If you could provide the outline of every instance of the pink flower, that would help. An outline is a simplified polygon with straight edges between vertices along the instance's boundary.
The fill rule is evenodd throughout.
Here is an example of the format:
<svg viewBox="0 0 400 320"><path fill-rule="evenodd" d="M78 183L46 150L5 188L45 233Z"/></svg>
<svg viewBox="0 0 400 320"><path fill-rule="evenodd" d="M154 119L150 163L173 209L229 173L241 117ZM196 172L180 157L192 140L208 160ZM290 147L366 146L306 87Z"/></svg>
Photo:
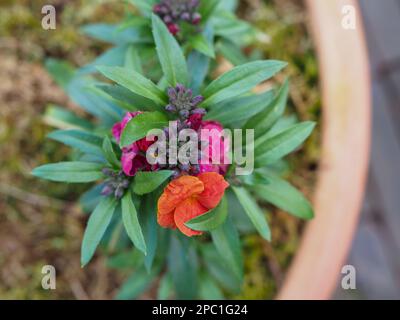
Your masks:
<svg viewBox="0 0 400 320"><path fill-rule="evenodd" d="M122 155L121 159L122 169L124 173L128 176L133 176L140 170L145 171L149 171L155 169L148 163L144 154L150 146L154 141L149 141L145 138L140 140L127 147L122 148ZM114 137L119 144L121 135L127 124L131 120L143 112L138 111L136 112L130 112L126 114L121 122L115 124L112 129L112 133Z"/></svg>
<svg viewBox="0 0 400 320"><path fill-rule="evenodd" d="M230 143L224 140L222 133L223 129L222 125L216 121L202 121L200 129L200 140L208 142L208 147L205 148L202 153L199 165L200 173L209 172L216 172L223 175L226 173L228 166L227 162ZM219 163L213 164L213 154L218 154L218 150L220 159Z"/></svg>

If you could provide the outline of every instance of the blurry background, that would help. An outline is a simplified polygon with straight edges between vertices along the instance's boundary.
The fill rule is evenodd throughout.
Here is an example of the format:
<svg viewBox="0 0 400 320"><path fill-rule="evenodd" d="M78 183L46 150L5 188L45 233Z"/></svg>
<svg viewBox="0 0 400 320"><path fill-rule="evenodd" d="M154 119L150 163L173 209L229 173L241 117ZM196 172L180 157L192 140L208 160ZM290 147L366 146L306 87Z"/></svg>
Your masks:
<svg viewBox="0 0 400 320"><path fill-rule="evenodd" d="M373 103L373 130L370 172L361 220L359 227L348 262L356 267L357 272L358 288L357 292L338 289L337 298L380 299L400 299L400 161L400 43L399 39L400 25L400 0L359 0L365 22L366 31L370 54L371 70L373 81L372 87Z"/></svg>
<svg viewBox="0 0 400 320"><path fill-rule="evenodd" d="M78 113L83 112L70 101L54 83L42 66L47 57L66 59L76 66L81 66L106 49L105 45L82 36L78 27L91 22L118 22L128 8L120 0L56 0L52 1L0 0L0 299L111 299L121 282L126 277L126 270L113 270L111 260L106 260L106 254L112 255L112 248L108 248L83 270L79 266L80 245L86 218L76 201L86 187L45 182L31 177L29 172L39 164L60 161L67 156L69 149L44 138L51 129L43 123L43 113L48 103L64 106ZM396 172L400 162L400 113L396 113L400 92L400 0L360 0L366 21L368 38L371 51L371 68L374 78L374 127L371 171L363 214L349 260L357 269L357 291L337 290L335 298L400 298L400 220L397 207L400 203L400 174ZM261 48L265 56L288 61L291 80L290 110L301 119L320 120L320 103L317 62L307 27L307 15L300 0L243 0L239 11L241 16L255 23L270 36L270 42ZM246 276L242 295L234 298L264 299L273 297L282 281L286 270L296 249L301 235L302 223L275 209L272 221L274 239L271 245L260 240L258 236L245 238ZM317 130L302 151L289 159L288 178L308 196L312 196L319 159L319 130ZM47 264L53 264L57 270L57 291L46 291L41 288L41 267ZM57 12L57 30L46 31L41 28L41 7L46 4L54 4Z"/></svg>

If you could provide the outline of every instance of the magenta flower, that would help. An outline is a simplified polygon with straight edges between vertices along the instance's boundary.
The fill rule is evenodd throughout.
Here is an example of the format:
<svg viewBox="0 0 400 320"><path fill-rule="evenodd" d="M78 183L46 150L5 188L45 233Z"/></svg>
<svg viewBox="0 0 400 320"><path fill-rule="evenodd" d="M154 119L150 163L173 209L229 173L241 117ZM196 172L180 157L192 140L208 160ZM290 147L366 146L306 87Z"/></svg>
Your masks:
<svg viewBox="0 0 400 320"><path fill-rule="evenodd" d="M203 151L200 159L199 164L200 173L209 172L216 172L222 175L226 173L228 166L228 157L230 142L225 140L222 134L223 128L219 122L215 121L202 121L200 129L200 137L201 141L205 141L209 144ZM213 164L213 153L217 154L218 150L220 159L219 163Z"/></svg>
<svg viewBox="0 0 400 320"><path fill-rule="evenodd" d="M150 146L155 142L153 141L149 141L145 138L135 142L131 145L127 147L122 148L122 152L121 163L123 171L127 176L133 176L139 171L149 171L156 168L152 167L147 161L146 158L145 153ZM131 119L144 112L138 111L136 112L129 112L126 114L121 122L115 124L112 129L112 133L114 137L119 144L121 135L127 124Z"/></svg>

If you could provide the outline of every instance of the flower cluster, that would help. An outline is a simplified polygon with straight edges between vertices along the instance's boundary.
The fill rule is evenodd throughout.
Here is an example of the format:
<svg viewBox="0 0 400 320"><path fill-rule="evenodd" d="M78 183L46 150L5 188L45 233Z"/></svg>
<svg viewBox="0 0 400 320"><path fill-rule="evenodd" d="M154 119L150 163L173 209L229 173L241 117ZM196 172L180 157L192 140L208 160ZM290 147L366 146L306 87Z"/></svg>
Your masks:
<svg viewBox="0 0 400 320"><path fill-rule="evenodd" d="M189 23L193 25L198 25L201 20L201 14L197 11L199 4L200 0L162 0L157 4L153 8L153 12L159 16L164 22L167 26L172 35L176 35L180 32L180 28L179 23L182 21Z"/></svg>

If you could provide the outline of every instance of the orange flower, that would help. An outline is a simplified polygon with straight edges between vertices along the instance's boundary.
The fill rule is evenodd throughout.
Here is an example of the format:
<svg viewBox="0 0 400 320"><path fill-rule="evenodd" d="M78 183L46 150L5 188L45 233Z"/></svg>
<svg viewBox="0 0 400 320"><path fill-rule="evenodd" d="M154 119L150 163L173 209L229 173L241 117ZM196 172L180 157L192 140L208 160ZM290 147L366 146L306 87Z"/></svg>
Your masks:
<svg viewBox="0 0 400 320"><path fill-rule="evenodd" d="M183 176L171 182L165 189L158 201L158 215L157 213L158 222L162 227L175 229L176 228L189 237L202 234L202 232L193 230L184 225L185 223L198 216L203 214L217 206L223 197L225 190L229 185L222 176L214 172L203 173L197 176Z"/></svg>

